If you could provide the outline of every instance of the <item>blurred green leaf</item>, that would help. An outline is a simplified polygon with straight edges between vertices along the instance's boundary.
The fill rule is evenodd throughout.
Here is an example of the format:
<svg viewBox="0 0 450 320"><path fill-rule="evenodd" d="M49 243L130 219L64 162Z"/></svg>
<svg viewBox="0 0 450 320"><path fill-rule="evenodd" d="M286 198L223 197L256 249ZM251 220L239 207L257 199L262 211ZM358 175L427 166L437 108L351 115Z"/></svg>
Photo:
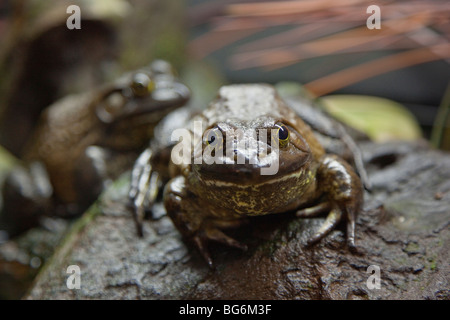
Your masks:
<svg viewBox="0 0 450 320"><path fill-rule="evenodd" d="M439 148L445 150L450 150L450 84L449 84L443 98L436 117L435 120L431 137L431 143L435 148Z"/></svg>
<svg viewBox="0 0 450 320"><path fill-rule="evenodd" d="M17 159L1 146L0 147L0 174L12 168L13 166L17 161Z"/></svg>
<svg viewBox="0 0 450 320"><path fill-rule="evenodd" d="M377 142L383 142L393 140L414 140L422 138L422 132L420 126L415 118L408 109L398 103L388 99L370 96L356 95L332 95L321 97L319 100L326 110L333 116L347 124L367 134L373 140Z"/></svg>
<svg viewBox="0 0 450 320"><path fill-rule="evenodd" d="M198 110L202 110L204 108L215 98L220 87L226 84L226 81L216 67L206 62L189 61L180 71L180 76L183 82L187 84L191 90L192 93L190 103L192 107Z"/></svg>

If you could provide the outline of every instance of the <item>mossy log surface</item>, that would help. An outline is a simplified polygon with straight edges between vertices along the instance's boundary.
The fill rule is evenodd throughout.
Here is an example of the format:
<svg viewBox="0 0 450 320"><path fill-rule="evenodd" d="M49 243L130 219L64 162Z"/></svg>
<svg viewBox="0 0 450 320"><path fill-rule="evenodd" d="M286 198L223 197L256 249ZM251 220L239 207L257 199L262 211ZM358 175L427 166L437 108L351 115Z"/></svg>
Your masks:
<svg viewBox="0 0 450 320"><path fill-rule="evenodd" d="M160 218L144 222L144 238L137 237L134 223L125 206L129 180L127 175L106 192L78 223L38 276L33 287L26 298L31 299L449 299L450 197L450 154L430 149L423 143L396 143L379 145L367 142L361 144L372 185L371 193L366 192L364 208L357 220L357 253L349 252L345 242L345 225L343 224L320 243L312 247L305 247L306 240L320 226L324 218L300 219L289 213L256 218L230 234L248 245L249 250L245 252L212 243L210 248L217 266L216 270L209 269L196 249L185 243L160 204L156 204L155 215ZM81 272L81 289L68 289L66 283L69 276L66 272L68 265L79 265ZM380 289L369 289L367 280L372 274L366 271L370 265L380 266Z"/></svg>

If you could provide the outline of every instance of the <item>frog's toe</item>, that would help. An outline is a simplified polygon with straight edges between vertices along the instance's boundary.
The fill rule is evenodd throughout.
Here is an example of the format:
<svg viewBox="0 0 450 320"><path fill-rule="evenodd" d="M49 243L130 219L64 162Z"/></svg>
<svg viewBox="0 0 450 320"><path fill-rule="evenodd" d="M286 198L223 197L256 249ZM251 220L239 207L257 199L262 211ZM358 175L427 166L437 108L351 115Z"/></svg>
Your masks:
<svg viewBox="0 0 450 320"><path fill-rule="evenodd" d="M220 230L216 228L207 228L209 229L205 230L205 235L207 239L219 242L229 246L237 248L243 250L247 250L247 246L232 238L227 235Z"/></svg>
<svg viewBox="0 0 450 320"><path fill-rule="evenodd" d="M356 220L356 216L354 212L355 211L350 211L347 215L347 246L348 244L350 250L355 251L356 251L355 236Z"/></svg>
<svg viewBox="0 0 450 320"><path fill-rule="evenodd" d="M139 237L143 237L143 220L144 216L143 209L142 207L138 207L136 208L132 208L131 210L133 211L133 215L136 227L136 230Z"/></svg>
<svg viewBox="0 0 450 320"><path fill-rule="evenodd" d="M207 248L207 239L203 236L197 235L193 237L193 241L206 262L211 269L216 269L209 251Z"/></svg>
<svg viewBox="0 0 450 320"><path fill-rule="evenodd" d="M296 216L299 217L305 218L317 216L319 214L326 211L329 211L331 207L329 202L324 202L312 207L306 208L299 210L296 212Z"/></svg>
<svg viewBox="0 0 450 320"><path fill-rule="evenodd" d="M214 241L233 247L246 251L247 250L247 246L232 238L217 228L211 225L204 227L204 229L198 232L193 238L194 242L205 260L210 267L214 269L214 264L208 249L207 248L208 241Z"/></svg>
<svg viewBox="0 0 450 320"><path fill-rule="evenodd" d="M312 245L316 243L322 239L332 231L342 219L342 212L338 207L334 207L329 213L326 219L317 232L307 241L307 246Z"/></svg>

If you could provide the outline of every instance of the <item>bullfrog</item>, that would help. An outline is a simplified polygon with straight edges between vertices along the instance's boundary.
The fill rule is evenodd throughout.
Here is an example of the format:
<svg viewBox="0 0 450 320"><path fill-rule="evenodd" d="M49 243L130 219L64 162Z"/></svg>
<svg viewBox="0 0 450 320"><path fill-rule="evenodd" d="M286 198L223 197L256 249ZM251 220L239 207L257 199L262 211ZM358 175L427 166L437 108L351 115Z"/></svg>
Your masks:
<svg viewBox="0 0 450 320"><path fill-rule="evenodd" d="M213 261L207 246L209 240L216 241L229 246L246 249L245 245L227 235L223 230L241 225L248 217L295 212L298 217L312 217L325 212L327 216L323 224L308 241L307 245L313 245L332 231L341 220L345 219L347 244L351 249L355 248L355 222L363 201L363 192L366 176L357 147L343 126L327 118L319 124L309 125L300 115L304 115L310 122L314 122L313 107L307 103L282 99L275 88L268 84L235 84L221 87L216 98L198 115L185 107L170 114L158 125L152 143L139 157L132 171L132 178L129 196L134 207L134 215L138 231L142 236L142 223L146 209L155 201L160 185L164 185L162 197L166 212L182 235L194 243L208 264L213 267ZM321 142L337 137L341 144L327 148Z"/></svg>
<svg viewBox="0 0 450 320"><path fill-rule="evenodd" d="M42 114L32 138L26 145L21 159L22 163L10 172L3 188L3 220L10 234L15 234L34 225L42 214L72 217L82 213L97 197L108 184L132 165L139 153L147 146L157 122L171 111L184 105L190 99L190 91L186 85L179 81L171 64L163 60L155 60L149 66L127 73L110 84L88 92L70 95L49 106Z"/></svg>

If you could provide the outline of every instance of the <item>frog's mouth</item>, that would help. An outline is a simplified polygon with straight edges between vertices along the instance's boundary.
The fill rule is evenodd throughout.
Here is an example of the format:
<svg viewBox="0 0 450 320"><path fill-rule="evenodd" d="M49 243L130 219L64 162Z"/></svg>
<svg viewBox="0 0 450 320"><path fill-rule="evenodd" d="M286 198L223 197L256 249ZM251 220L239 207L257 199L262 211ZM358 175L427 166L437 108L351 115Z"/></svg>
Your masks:
<svg viewBox="0 0 450 320"><path fill-rule="evenodd" d="M170 112L186 104L190 98L190 89L181 82L163 83L158 82L151 95L144 97L138 97L128 103L130 104L125 107L123 113L119 115L113 120L113 124L128 121L132 118L134 119L136 125L148 123L153 123L159 121L164 116Z"/></svg>
<svg viewBox="0 0 450 320"><path fill-rule="evenodd" d="M188 101L190 97L190 92L187 86L179 82L173 82L169 85L161 86L156 86L152 94L144 97L136 97L128 101L120 108L118 112L108 112L104 106L97 107L96 114L104 126L105 137L104 142L105 145L113 145L115 149L128 150L134 150L141 147L148 142L153 135L154 129L156 125L161 119L172 111L185 105Z"/></svg>
<svg viewBox="0 0 450 320"><path fill-rule="evenodd" d="M186 104L190 98L190 91L188 87L182 83L173 79L170 81L159 81L155 83L155 87L149 94L142 96L133 96L129 88L116 88L104 94L105 103L100 103L96 108L95 112L99 120L111 129L129 127L131 126L136 127L142 125L155 123L170 112Z"/></svg>
<svg viewBox="0 0 450 320"><path fill-rule="evenodd" d="M287 176L296 172L308 165L311 160L311 153L297 148L293 144L288 147L277 151L271 151L261 159L253 154L253 158L248 154L239 161L239 152L234 152L232 157L228 156L220 157L215 157L216 162L208 164L204 161L199 164L193 163L193 170L198 176L198 178L203 180L228 182L242 185L246 185L265 182ZM207 161L212 161L208 157L204 158Z"/></svg>
<svg viewBox="0 0 450 320"><path fill-rule="evenodd" d="M275 119L271 121L267 121L265 126L254 130L234 131L221 124L205 131L201 148L194 149L193 156L193 171L198 175L200 179L230 182L245 185L259 183L274 179L278 179L297 171L311 162L312 156L310 146L298 131L288 122ZM273 127L279 128L282 123L283 130L290 132L284 140L280 138L279 131Z"/></svg>

